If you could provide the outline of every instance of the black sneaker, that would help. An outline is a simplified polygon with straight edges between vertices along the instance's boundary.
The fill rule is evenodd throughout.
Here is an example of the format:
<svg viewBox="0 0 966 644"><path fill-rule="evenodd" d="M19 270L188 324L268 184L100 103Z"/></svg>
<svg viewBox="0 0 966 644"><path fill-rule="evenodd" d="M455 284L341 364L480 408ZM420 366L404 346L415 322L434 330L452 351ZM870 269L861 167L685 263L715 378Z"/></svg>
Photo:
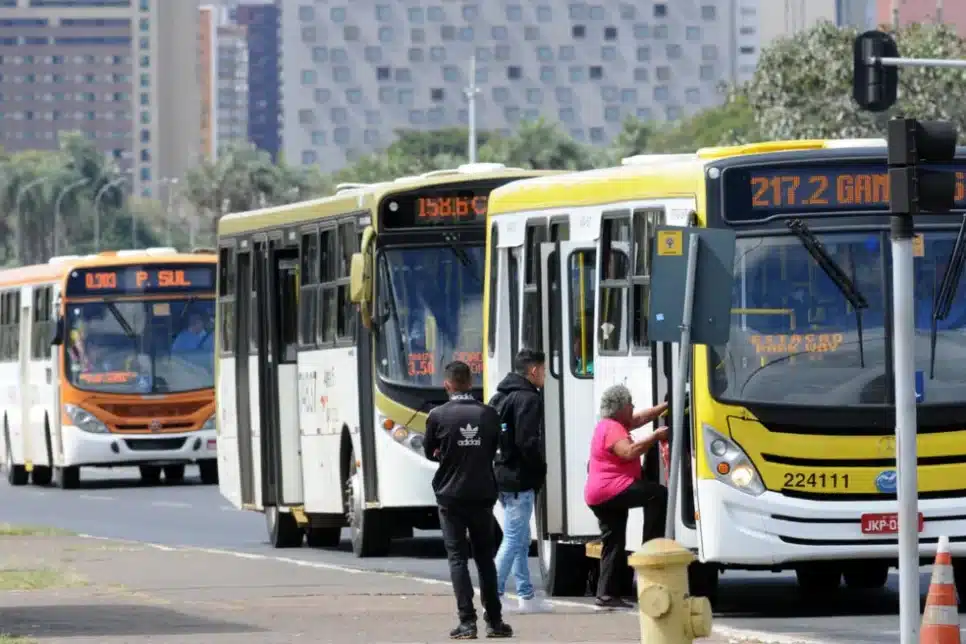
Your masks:
<svg viewBox="0 0 966 644"><path fill-rule="evenodd" d="M459 624L456 628L451 631L449 635L450 639L459 640L464 640L477 639L478 634L476 622L464 622Z"/></svg>
<svg viewBox="0 0 966 644"><path fill-rule="evenodd" d="M486 638L509 638L513 637L513 631L511 627L501 620L500 622L494 623L488 623L486 631Z"/></svg>
<svg viewBox="0 0 966 644"><path fill-rule="evenodd" d="M595 609L603 611L622 610L627 610L633 608L633 606L619 597L600 597L595 600Z"/></svg>

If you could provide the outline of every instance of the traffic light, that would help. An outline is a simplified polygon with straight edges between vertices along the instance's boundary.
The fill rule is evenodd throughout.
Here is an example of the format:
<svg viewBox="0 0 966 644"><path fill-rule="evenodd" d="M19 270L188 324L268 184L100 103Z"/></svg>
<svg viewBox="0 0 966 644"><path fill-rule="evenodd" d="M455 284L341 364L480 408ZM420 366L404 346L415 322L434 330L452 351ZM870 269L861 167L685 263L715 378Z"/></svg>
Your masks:
<svg viewBox="0 0 966 644"><path fill-rule="evenodd" d="M878 62L868 63L871 58L899 58L898 46L892 36L886 33L872 30L859 34L854 43L854 59L853 98L861 108L874 112L885 111L894 105L897 99L898 71L897 67L887 67Z"/></svg>
<svg viewBox="0 0 966 644"><path fill-rule="evenodd" d="M935 164L952 164L956 153L957 130L952 123L944 121L919 121L915 119L892 119L888 125L888 155L890 198L890 212L894 215L914 215L920 212L949 212L955 204L956 180L954 171L937 168Z"/></svg>

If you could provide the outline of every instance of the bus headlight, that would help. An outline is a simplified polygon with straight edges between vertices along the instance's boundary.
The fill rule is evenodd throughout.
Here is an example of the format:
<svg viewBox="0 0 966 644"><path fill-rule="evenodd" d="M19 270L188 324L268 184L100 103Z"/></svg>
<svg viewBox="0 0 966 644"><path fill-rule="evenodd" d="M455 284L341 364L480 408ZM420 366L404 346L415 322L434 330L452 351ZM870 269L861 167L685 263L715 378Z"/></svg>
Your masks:
<svg viewBox="0 0 966 644"><path fill-rule="evenodd" d="M753 496L757 496L765 493L765 487L756 469L751 461L739 446L707 424L703 424L704 442L710 466L715 475L716 479L736 489Z"/></svg>
<svg viewBox="0 0 966 644"><path fill-rule="evenodd" d="M73 424L83 431L96 434L104 434L109 433L107 426L92 414L74 405L69 404L65 404L64 409Z"/></svg>
<svg viewBox="0 0 966 644"><path fill-rule="evenodd" d="M423 435L412 431L405 427L397 424L392 419L379 415L377 419L379 426L389 434L395 442L408 447L414 451L422 455L423 441Z"/></svg>
<svg viewBox="0 0 966 644"><path fill-rule="evenodd" d="M215 415L211 415L202 426L200 429L203 430L216 430L216 420Z"/></svg>

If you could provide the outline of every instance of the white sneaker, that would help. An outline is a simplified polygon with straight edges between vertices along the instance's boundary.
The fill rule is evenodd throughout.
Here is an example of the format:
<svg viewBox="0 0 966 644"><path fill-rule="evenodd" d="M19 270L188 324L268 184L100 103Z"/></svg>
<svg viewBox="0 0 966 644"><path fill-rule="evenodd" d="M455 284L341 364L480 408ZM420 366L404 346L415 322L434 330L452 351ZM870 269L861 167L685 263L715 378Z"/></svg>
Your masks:
<svg viewBox="0 0 966 644"><path fill-rule="evenodd" d="M535 596L529 599L519 598L516 612L523 613L541 613L552 612L553 609L551 604L541 597Z"/></svg>

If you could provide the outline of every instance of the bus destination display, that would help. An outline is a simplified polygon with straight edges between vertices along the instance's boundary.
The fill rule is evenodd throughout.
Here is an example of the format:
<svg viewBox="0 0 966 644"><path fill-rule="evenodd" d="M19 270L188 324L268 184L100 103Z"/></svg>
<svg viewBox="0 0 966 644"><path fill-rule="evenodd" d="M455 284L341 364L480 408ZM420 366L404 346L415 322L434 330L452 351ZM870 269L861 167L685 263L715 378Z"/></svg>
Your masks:
<svg viewBox="0 0 966 644"><path fill-rule="evenodd" d="M886 168L882 165L802 165L779 168L727 169L724 174L725 219L731 221L752 221L766 219L773 216L803 214L811 212L822 213L874 211L887 210L889 201L889 182ZM966 209L966 165L936 167L945 170L954 171L956 178L956 208Z"/></svg>
<svg viewBox="0 0 966 644"><path fill-rule="evenodd" d="M470 186L438 186L411 192L391 195L384 197L380 206L380 224L383 229L420 228L436 226L459 225L469 223L483 223L486 219L490 191L506 181L495 183L491 181Z"/></svg>
<svg viewBox="0 0 966 644"><path fill-rule="evenodd" d="M419 353L411 353L407 355L408 369L408 375L411 377L418 377L433 376L436 372L435 365L437 361L436 355L431 352L421 352ZM483 361L482 352L457 351L452 355L452 360L465 362L470 368L473 375L482 375L483 369Z"/></svg>
<svg viewBox="0 0 966 644"><path fill-rule="evenodd" d="M76 269L68 276L66 296L114 296L147 293L198 292L214 290L215 267L206 265L153 265L141 266L104 267Z"/></svg>

